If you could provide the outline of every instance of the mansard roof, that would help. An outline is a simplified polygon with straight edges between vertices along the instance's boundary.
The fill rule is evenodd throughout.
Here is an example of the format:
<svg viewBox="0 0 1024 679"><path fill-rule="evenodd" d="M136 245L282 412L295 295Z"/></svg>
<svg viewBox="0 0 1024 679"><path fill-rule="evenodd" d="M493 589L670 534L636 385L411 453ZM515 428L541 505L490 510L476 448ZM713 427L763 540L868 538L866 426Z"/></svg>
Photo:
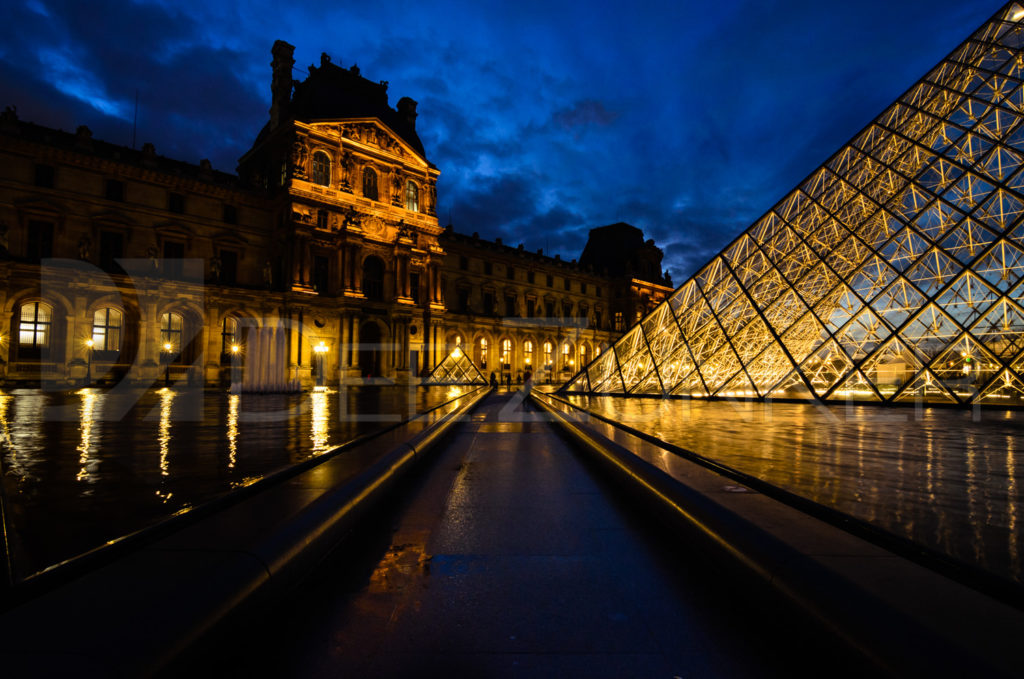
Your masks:
<svg viewBox="0 0 1024 679"><path fill-rule="evenodd" d="M377 118L398 135L422 156L426 158L423 145L416 132L414 123L415 113L404 115L389 106L386 81L375 83L361 76L357 66L345 69L324 58L319 67L310 65L308 77L304 81L296 82L293 96L288 108L288 116L304 122L359 118Z"/></svg>

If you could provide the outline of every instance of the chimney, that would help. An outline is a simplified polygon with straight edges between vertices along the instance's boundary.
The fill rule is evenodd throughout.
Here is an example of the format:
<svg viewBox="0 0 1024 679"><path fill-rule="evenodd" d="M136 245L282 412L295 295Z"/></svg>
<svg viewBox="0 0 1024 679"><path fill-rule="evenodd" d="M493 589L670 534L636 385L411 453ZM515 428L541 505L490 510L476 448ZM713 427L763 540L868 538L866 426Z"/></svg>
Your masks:
<svg viewBox="0 0 1024 679"><path fill-rule="evenodd" d="M270 125L272 129L278 126L285 108L290 101L292 86L292 68L295 62L293 56L295 47L281 40L276 40L272 48L273 61L271 62L272 70L272 104L270 110Z"/></svg>
<svg viewBox="0 0 1024 679"><path fill-rule="evenodd" d="M409 97L402 97L397 103L397 110L402 120L408 124L411 129L415 132L415 123L417 115L416 110L417 102Z"/></svg>

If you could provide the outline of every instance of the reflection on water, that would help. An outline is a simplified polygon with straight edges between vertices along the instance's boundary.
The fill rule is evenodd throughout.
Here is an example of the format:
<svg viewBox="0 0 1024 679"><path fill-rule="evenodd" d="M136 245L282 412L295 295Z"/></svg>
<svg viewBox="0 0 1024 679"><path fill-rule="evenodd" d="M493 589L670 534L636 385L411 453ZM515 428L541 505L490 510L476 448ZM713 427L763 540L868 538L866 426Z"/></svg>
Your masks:
<svg viewBox="0 0 1024 679"><path fill-rule="evenodd" d="M1019 442L1024 432L1024 412L987 410L975 412L931 408L902 409L859 406L574 396L569 399L578 405L770 483L1006 577L1024 582L1020 554L1024 537L1020 535L1024 454Z"/></svg>
<svg viewBox="0 0 1024 679"><path fill-rule="evenodd" d="M310 393L311 411L310 439L312 443L311 454L316 455L325 451L328 447L328 392L321 390Z"/></svg>
<svg viewBox="0 0 1024 679"><path fill-rule="evenodd" d="M226 434L228 442L228 469L234 469L237 461L238 419L240 399L239 394L228 394L228 412L226 424Z"/></svg>
<svg viewBox="0 0 1024 679"><path fill-rule="evenodd" d="M86 388L78 392L81 397L80 418L79 428L81 436L78 447L80 468L76 477L77 481L95 482L100 462L94 451L94 429L96 429L95 436L100 436L102 423L95 418L95 412L97 401L102 398L94 389Z"/></svg>
<svg viewBox="0 0 1024 679"><path fill-rule="evenodd" d="M0 466L9 513L8 526L17 577L23 577L230 491L290 465L320 455L335 446L447 401L445 388L371 386L293 395L244 395L171 390L106 392L90 388L67 394L20 388L0 395Z"/></svg>

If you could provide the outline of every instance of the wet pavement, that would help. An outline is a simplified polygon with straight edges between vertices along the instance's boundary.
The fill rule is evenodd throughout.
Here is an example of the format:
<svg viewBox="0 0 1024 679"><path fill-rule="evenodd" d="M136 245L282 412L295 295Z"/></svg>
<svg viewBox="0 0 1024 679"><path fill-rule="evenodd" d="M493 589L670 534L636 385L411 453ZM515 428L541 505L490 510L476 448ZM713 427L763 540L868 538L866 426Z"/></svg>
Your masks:
<svg viewBox="0 0 1024 679"><path fill-rule="evenodd" d="M455 397L448 387L353 386L327 391L297 394L235 394L198 390L81 389L71 393L24 388L0 392L0 471L14 576L19 579L247 486L275 472L322 455L338 445L394 424Z"/></svg>
<svg viewBox="0 0 1024 679"><path fill-rule="evenodd" d="M1024 585L1024 446L1024 412L986 407L971 410L936 408L892 408L864 405L785 403L718 400L570 396L568 401L598 414L857 519L1005 579Z"/></svg>
<svg viewBox="0 0 1024 679"><path fill-rule="evenodd" d="M861 660L765 593L728 577L609 486L604 477L596 476L538 413L524 409L515 394L491 395L430 461L392 510L340 549L284 604L194 662L204 670L293 677L660 677L865 676L870 673Z"/></svg>

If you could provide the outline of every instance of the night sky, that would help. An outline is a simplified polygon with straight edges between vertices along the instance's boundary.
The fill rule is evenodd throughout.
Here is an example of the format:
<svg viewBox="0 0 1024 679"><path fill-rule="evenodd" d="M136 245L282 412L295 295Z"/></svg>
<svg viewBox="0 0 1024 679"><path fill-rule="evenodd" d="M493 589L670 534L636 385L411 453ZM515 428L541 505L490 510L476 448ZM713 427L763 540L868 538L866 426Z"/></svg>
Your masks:
<svg viewBox="0 0 1024 679"><path fill-rule="evenodd" d="M363 2L321 2L285 9L271 2L18 0L9 2L0 31L0 106L17 105L20 119L69 130L86 123L101 140L131 145L136 92L139 98L137 144L153 142L159 154L196 163L208 157L216 168L230 173L269 116L272 41L281 38L296 46L296 79L325 52L345 68L357 62L364 77L389 81L390 104L407 95L419 101L417 126L430 160L440 168L438 218L458 230L572 259L579 256L590 228L618 221L634 223L665 250L665 264L677 285L756 219L999 9L1001 2L950 0L639 2Z"/></svg>

